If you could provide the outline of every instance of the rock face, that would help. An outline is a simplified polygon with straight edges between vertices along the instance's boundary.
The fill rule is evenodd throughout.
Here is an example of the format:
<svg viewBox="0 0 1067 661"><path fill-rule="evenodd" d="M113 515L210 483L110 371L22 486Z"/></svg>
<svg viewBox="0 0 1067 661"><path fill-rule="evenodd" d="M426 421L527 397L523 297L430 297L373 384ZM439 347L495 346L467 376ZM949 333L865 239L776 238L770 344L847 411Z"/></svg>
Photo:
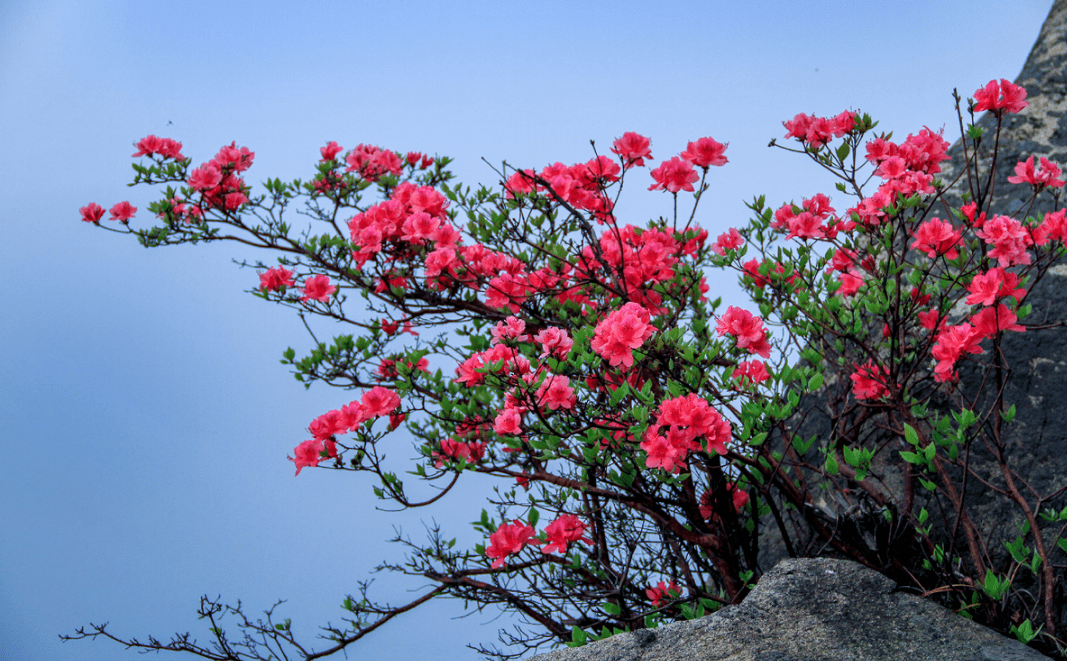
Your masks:
<svg viewBox="0 0 1067 661"><path fill-rule="evenodd" d="M1033 508L1035 492L1043 498L1039 509L1067 507L1067 346L1067 261L1061 259L1035 284L1031 279L1027 301L1033 311L1023 322L1029 326L1024 333L1006 333L1001 347L1007 364L1012 368L1004 389L1005 401L1016 406L1015 420L1005 427L1008 464ZM984 130L981 164L987 169L993 143L1000 143L990 214L1040 218L1054 208L1051 196L1044 192L1033 205L1028 203L1030 187L1007 182L1017 162L1040 156L1067 167L1067 0L1055 1L1016 83L1026 88L1028 107L1020 113L1006 116L997 139L995 118L987 112L975 123ZM1004 542L1015 538L1024 519L1015 504L1002 497L990 497L990 491L971 478L972 488L965 490L966 509L986 538L988 552L995 566L1008 558ZM863 508L830 495L824 502L813 503L813 509L859 543L869 539L870 565L889 569L883 539L894 532L879 528L878 520ZM826 401L831 388L838 397L852 388L846 379L839 383L827 378L827 390L804 398L800 407L806 420L799 428L801 438L818 438L815 448L836 438L836 429L847 427L854 420L831 417ZM970 460L975 472L995 488L1004 489L1004 479L992 454L980 443L973 443ZM974 362L964 361L959 368L961 389L969 401L979 392L984 375ZM769 567L788 555L772 529L761 549L760 566ZM950 159L942 164L942 180L953 181L965 161L964 145L958 141L949 150ZM878 474L894 502L900 502L901 483L897 461ZM945 197L949 203L958 206L969 180L964 175ZM796 539L800 556L825 545L823 539ZM985 382L987 397L972 408L977 411L988 410L993 390ZM869 431L874 445L888 437L872 427ZM1067 622L1067 603L1057 618ZM947 405L939 412L944 415L959 407ZM977 359L993 361L989 349ZM890 555L904 553L906 549L890 549ZM968 122L965 99L960 105ZM934 513L933 504L921 501ZM965 548L960 538L955 548ZM963 89L961 97L974 92ZM1054 536L1046 544L1055 545ZM960 320L949 315L953 324ZM901 443L899 449L911 449Z"/></svg>
<svg viewBox="0 0 1067 661"><path fill-rule="evenodd" d="M1011 468L1037 493L1046 496L1067 485L1067 372L1067 265L1061 258L1031 290L1025 302L1033 306L1032 314L1023 321L1030 326L1025 333L1007 333L1002 348L1012 372L1005 389L1005 400L1016 405L1017 417L1006 429ZM1008 183L1016 163L1034 155L1036 163L1042 156L1062 166L1067 166L1067 0L1056 0L1016 83L1026 88L1029 106L1017 115L1007 115L1002 126L997 170L993 185L994 199L990 213L1040 218L1054 207L1047 192L1031 207L1027 205L1030 187ZM977 490L967 498L967 506L985 530L995 531L1001 539L1015 536L1021 517L1005 500L984 498L983 490ZM961 385L966 393L978 392L981 376L970 362L960 368ZM977 455L977 468L990 476L992 484L999 487L1003 482L994 466L993 456ZM950 149L951 160L945 163L946 180L959 170L963 154L959 142ZM976 123L985 130L985 142L992 144L996 123L989 113ZM1067 499L1062 495L1044 503L1043 507L1064 508Z"/></svg>
<svg viewBox="0 0 1067 661"><path fill-rule="evenodd" d="M917 596L896 589L896 583L878 573L850 561L827 559L785 560L765 575L740 606L730 606L701 619L619 635L581 647L563 649L530 658L526 661L963 661L1039 661L1047 657Z"/></svg>

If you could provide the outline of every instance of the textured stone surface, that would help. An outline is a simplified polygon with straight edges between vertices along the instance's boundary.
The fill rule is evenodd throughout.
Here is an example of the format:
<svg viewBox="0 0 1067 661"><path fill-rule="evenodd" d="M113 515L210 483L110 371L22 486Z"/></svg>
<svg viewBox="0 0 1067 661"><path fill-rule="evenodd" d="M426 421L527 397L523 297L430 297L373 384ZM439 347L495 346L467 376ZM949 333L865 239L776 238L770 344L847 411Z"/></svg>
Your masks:
<svg viewBox="0 0 1067 661"><path fill-rule="evenodd" d="M786 560L766 574L742 604L724 609L701 619L620 635L578 648L565 648L531 658L527 661L1016 661L1037 661L1048 658L913 594L895 590L896 584L884 576L850 561L826 559Z"/></svg>

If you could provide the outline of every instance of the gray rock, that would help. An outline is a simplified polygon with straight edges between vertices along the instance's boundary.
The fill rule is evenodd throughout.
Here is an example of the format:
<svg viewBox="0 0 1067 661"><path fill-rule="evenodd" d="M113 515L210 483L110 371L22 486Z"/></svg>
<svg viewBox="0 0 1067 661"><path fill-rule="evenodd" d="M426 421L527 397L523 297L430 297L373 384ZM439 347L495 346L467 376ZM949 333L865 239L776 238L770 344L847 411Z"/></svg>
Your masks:
<svg viewBox="0 0 1067 661"><path fill-rule="evenodd" d="M824 559L785 560L765 575L740 606L728 606L706 618L623 634L578 648L567 648L532 657L528 661L797 661L1039 661L1047 657L913 594L897 590L894 582L882 575L851 561Z"/></svg>

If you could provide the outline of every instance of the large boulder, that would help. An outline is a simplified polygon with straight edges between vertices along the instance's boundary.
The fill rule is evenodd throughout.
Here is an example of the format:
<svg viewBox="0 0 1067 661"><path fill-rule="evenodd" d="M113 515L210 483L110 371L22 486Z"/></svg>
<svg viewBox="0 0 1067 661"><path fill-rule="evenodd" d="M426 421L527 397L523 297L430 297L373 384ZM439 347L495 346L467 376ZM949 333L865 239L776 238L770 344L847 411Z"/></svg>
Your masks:
<svg viewBox="0 0 1067 661"><path fill-rule="evenodd" d="M765 575L741 605L726 607L705 618L622 634L578 648L558 650L531 658L526 661L991 661L1041 661L1047 657L916 595L897 589L897 584L877 572L850 561L821 558L785 560Z"/></svg>

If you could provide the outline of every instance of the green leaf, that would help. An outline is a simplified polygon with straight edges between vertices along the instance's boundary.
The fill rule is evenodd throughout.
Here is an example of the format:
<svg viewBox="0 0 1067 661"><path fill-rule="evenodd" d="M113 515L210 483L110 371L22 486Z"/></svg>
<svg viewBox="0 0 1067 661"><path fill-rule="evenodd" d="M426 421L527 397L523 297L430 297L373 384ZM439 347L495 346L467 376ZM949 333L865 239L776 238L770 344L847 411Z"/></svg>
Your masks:
<svg viewBox="0 0 1067 661"><path fill-rule="evenodd" d="M832 453L827 455L825 465L825 469L828 474L832 476L837 475L839 471L839 467Z"/></svg>
<svg viewBox="0 0 1067 661"><path fill-rule="evenodd" d="M621 607L617 604L607 602L602 605L602 609L607 613L613 616L617 616L621 615Z"/></svg>
<svg viewBox="0 0 1067 661"><path fill-rule="evenodd" d="M1011 422L1014 418L1016 414L1016 408L1014 404L1012 404L1009 409L1009 410L1001 413L1001 416L1005 422Z"/></svg>
<svg viewBox="0 0 1067 661"><path fill-rule="evenodd" d="M809 380L808 387L809 392L817 390L823 385L824 379L823 374L816 374Z"/></svg>
<svg viewBox="0 0 1067 661"><path fill-rule="evenodd" d="M904 426L904 434L907 441L910 445L917 446L919 442L918 434L914 428L909 425L905 423Z"/></svg>
<svg viewBox="0 0 1067 661"><path fill-rule="evenodd" d="M849 143L845 142L840 145L836 151L836 155L840 161L844 161L850 153L850 148Z"/></svg>
<svg viewBox="0 0 1067 661"><path fill-rule="evenodd" d="M1033 640L1040 632L1043 626L1039 627L1037 631L1033 630L1030 620L1026 619L1020 626L1012 625L1010 628L1010 632L1015 634L1018 640L1024 644L1027 644Z"/></svg>
<svg viewBox="0 0 1067 661"><path fill-rule="evenodd" d="M581 629L576 626L572 630L572 642L566 643L570 647L579 647L585 645L587 641L587 634Z"/></svg>
<svg viewBox="0 0 1067 661"><path fill-rule="evenodd" d="M913 452L901 451L900 455L904 460L906 462L912 464L919 464L926 463L921 459L920 459L919 455Z"/></svg>
<svg viewBox="0 0 1067 661"><path fill-rule="evenodd" d="M531 508L528 518L530 527L536 527L539 520L539 511L535 508Z"/></svg>

